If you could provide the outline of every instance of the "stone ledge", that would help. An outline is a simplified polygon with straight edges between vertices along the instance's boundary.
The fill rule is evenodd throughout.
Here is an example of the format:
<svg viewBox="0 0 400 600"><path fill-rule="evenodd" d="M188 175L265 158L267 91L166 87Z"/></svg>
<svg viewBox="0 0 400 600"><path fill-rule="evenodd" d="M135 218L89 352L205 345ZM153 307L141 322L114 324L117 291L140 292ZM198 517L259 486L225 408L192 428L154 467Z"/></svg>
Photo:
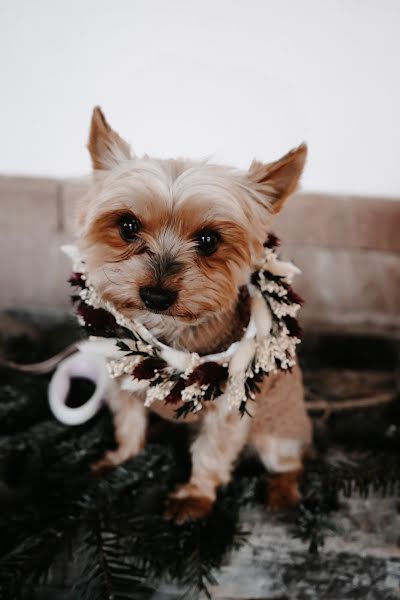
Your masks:
<svg viewBox="0 0 400 600"><path fill-rule="evenodd" d="M304 322L360 328L381 332L389 329L400 332L400 269L399 265L400 239L398 228L400 221L400 200L305 193L299 193L289 201L286 210L277 217L274 229L283 239L282 254L296 262L304 272L295 285L308 301L302 312ZM0 277L2 284L0 307L43 308L65 308L69 307L67 279L70 266L58 247L73 238L73 214L77 203L87 189L88 179L61 180L0 176L0 200L2 207L2 218L0 224Z"/></svg>
<svg viewBox="0 0 400 600"><path fill-rule="evenodd" d="M44 179L5 177L0 177L0 199L1 209L0 230L3 238L3 233L13 233L19 241L31 235L40 236L44 233L49 236L63 229L60 211L60 191L62 184L56 180Z"/></svg>
<svg viewBox="0 0 400 600"><path fill-rule="evenodd" d="M279 236L291 244L337 248L369 249L394 252L400 252L400 236L398 232L400 220L400 200L375 197L365 197L334 195L300 192L290 199L282 212L275 219L273 226ZM63 214L65 230L73 235L74 229L74 215L77 205L88 189L88 181L82 180L63 181Z"/></svg>
<svg viewBox="0 0 400 600"><path fill-rule="evenodd" d="M372 318L376 315L381 315L389 319L398 320L400 311L400 258L398 254L380 251L337 248L339 249L283 244L282 255L291 260L302 270L302 274L295 280L295 286L306 301L302 312L304 316L315 315L316 308L319 314L365 315Z"/></svg>
<svg viewBox="0 0 400 600"><path fill-rule="evenodd" d="M369 249L394 252L400 252L400 237L399 233L400 213L400 200L375 197L363 197L322 194L301 192L289 200L282 213L278 215L275 222L278 235L292 244L296 244L337 248Z"/></svg>
<svg viewBox="0 0 400 600"><path fill-rule="evenodd" d="M400 220L400 198L366 197L315 193L311 192L299 192L290 199L282 213L277 216L274 222L274 228L279 235L289 243L298 245L340 248L370 249L400 253L400 236L398 231ZM0 196L4 213L14 215L17 208L22 212L36 209L45 204L53 216L58 229L72 235L74 228L74 212L79 201L88 189L89 177L62 179L0 176ZM33 224L41 226L43 214L33 214ZM0 226L8 226L7 218L3 218Z"/></svg>

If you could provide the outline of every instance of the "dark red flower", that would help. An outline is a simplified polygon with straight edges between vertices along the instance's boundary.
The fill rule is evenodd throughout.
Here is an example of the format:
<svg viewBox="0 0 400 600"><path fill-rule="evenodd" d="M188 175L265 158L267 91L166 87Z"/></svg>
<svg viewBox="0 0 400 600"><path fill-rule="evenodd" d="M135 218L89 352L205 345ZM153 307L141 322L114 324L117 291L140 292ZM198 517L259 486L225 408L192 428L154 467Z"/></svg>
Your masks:
<svg viewBox="0 0 400 600"><path fill-rule="evenodd" d="M280 245L280 241L278 237L274 234L273 233L269 233L267 239L264 243L264 247L267 247L272 249L277 247Z"/></svg>
<svg viewBox="0 0 400 600"><path fill-rule="evenodd" d="M82 277L82 273L81 273L73 272L68 280L68 282L73 286L78 286L82 288L86 288L86 283L84 279Z"/></svg>
<svg viewBox="0 0 400 600"><path fill-rule="evenodd" d="M165 361L159 358L155 357L149 357L140 362L133 370L132 374L135 379L143 380L147 380L152 379L156 375L156 371L163 369L166 365Z"/></svg>
<svg viewBox="0 0 400 600"><path fill-rule="evenodd" d="M302 329L298 322L295 318L288 315L287 315L283 317L282 318L289 332L289 335L300 339L302 336Z"/></svg>
<svg viewBox="0 0 400 600"><path fill-rule="evenodd" d="M116 328L117 324L114 317L107 311L101 308L95 308L81 301L77 307L76 311L79 316L81 316L84 322L87 327L92 328L104 330L108 330Z"/></svg>
<svg viewBox="0 0 400 600"><path fill-rule="evenodd" d="M304 300L299 294L295 292L291 286L287 286L287 299L292 303L302 305L304 304Z"/></svg>
<svg viewBox="0 0 400 600"><path fill-rule="evenodd" d="M197 383L201 386L201 385L205 385L219 382L226 379L228 375L228 369L225 367L213 361L203 363L194 369L187 379L187 386Z"/></svg>
<svg viewBox="0 0 400 600"><path fill-rule="evenodd" d="M183 390L186 386L188 381L182 378L179 378L176 383L170 391L168 395L166 396L165 401L166 404L177 404L181 399L181 394Z"/></svg>

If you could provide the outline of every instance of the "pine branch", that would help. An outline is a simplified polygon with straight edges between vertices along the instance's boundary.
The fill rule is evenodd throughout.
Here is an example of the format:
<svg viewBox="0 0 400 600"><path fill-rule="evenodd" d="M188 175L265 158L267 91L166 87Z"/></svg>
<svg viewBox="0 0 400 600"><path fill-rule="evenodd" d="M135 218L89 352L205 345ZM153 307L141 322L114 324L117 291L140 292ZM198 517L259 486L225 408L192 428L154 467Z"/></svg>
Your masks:
<svg viewBox="0 0 400 600"><path fill-rule="evenodd" d="M63 546L67 533L71 535L70 529L74 524L69 523L68 528L61 526L57 528L50 528L42 531L26 539L22 543L6 556L0 560L0 596L2 600L15 600L22 599L27 590L34 589L38 582L45 579L54 561L55 557Z"/></svg>
<svg viewBox="0 0 400 600"><path fill-rule="evenodd" d="M203 521L187 523L179 527L165 520L162 516L150 515L138 515L124 518L124 522L116 522L116 530L120 536L120 540L136 566L147 573L147 577L155 580L164 579L178 583L186 589L185 597L194 599L200 591L209 597L208 585L216 585L215 573L229 548L238 547L245 542L246 536L238 527L239 511L240 507L254 500L256 495L257 479L243 479L229 486L221 492L218 503L212 513Z"/></svg>
<svg viewBox="0 0 400 600"><path fill-rule="evenodd" d="M117 535L106 530L102 511L92 511L91 517L85 524L87 528L83 537L79 551L77 565L80 565L80 572L72 590L72 599L77 600L122 600L128 598L137 598L145 592L151 590L143 584L144 574L134 565L128 562L125 551Z"/></svg>

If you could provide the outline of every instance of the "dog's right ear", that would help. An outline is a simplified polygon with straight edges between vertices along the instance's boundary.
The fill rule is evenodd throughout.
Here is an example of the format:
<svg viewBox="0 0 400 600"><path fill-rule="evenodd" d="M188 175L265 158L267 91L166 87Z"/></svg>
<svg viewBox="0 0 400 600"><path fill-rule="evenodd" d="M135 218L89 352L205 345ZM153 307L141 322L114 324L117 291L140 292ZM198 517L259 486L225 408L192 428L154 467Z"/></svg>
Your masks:
<svg viewBox="0 0 400 600"><path fill-rule="evenodd" d="M250 167L248 174L249 179L258 191L265 196L267 200L266 205L272 213L276 213L280 211L287 198L296 191L305 163L307 155L307 147L304 143L289 152L280 159L274 162L268 164L264 164L258 161L253 161Z"/></svg>
<svg viewBox="0 0 400 600"><path fill-rule="evenodd" d="M131 153L129 145L114 131L112 130L99 106L93 109L88 145L88 149L91 157L93 170L108 170L120 162L131 158Z"/></svg>

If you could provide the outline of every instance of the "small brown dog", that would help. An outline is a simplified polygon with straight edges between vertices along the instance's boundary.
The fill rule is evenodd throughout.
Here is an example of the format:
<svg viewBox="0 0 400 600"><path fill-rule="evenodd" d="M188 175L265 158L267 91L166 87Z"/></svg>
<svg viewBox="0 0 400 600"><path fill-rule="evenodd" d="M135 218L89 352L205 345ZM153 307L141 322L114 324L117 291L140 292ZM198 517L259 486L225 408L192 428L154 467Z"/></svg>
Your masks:
<svg viewBox="0 0 400 600"><path fill-rule="evenodd" d="M261 257L272 214L279 211L290 194L295 191L305 163L307 150L304 144L275 162L266 164L254 161L246 173L223 166L186 160L161 160L133 155L127 143L111 129L100 109L96 108L93 114L88 147L91 155L94 171L93 183L79 210L78 246L91 280L101 297L111 302L125 317L138 319L158 338L173 347L203 354L222 351L241 336L249 318L249 312L239 300L239 289L248 282ZM267 470L275 475L268 486L269 506L278 507L299 501L298 477L301 472L303 454L311 440L311 425L304 408L302 379L299 367L295 366L289 373L278 372L265 378L252 408L253 418L219 410L218 398L199 413L190 413L186 421L192 422L196 437L191 447L192 471L190 480L170 496L167 514L178 522L206 515L213 506L218 486L229 481L234 464L245 445L255 449ZM118 449L107 454L97 467L116 465L137 454L144 445L148 410L140 394L117 389L109 403L113 411ZM159 401L150 408L166 419L174 419L174 409Z"/></svg>

